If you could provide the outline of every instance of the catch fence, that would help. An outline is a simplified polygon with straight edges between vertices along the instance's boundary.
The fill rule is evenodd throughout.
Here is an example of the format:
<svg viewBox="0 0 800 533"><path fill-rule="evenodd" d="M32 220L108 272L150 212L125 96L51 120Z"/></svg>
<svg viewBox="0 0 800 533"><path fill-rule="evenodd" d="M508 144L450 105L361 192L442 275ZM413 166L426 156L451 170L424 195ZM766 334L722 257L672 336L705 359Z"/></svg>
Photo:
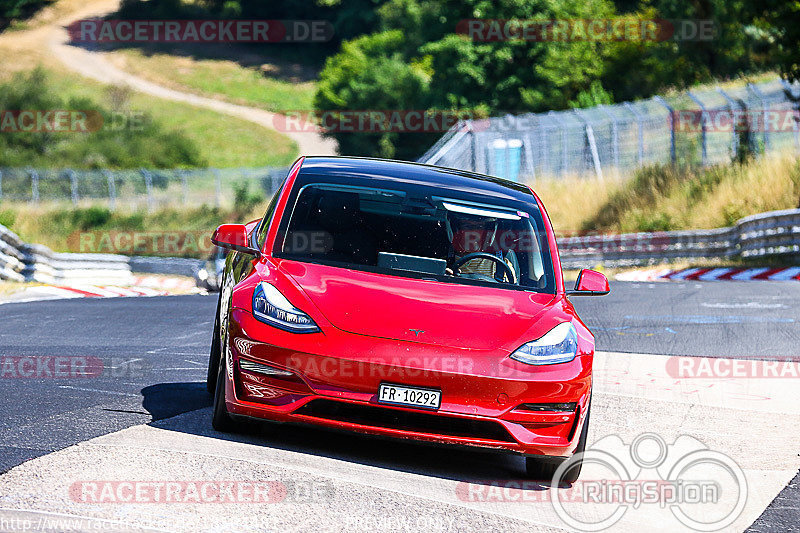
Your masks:
<svg viewBox="0 0 800 533"><path fill-rule="evenodd" d="M775 79L734 88L691 91L667 97L656 96L647 100L579 109L501 116L480 120L469 120L458 123L417 161L425 163L477 172L519 181L530 182L543 177L592 176L602 179L610 174L624 175L634 168L655 164L708 165L729 162L745 152L758 154L789 149L800 151L800 134L798 106L800 99L800 85Z"/></svg>

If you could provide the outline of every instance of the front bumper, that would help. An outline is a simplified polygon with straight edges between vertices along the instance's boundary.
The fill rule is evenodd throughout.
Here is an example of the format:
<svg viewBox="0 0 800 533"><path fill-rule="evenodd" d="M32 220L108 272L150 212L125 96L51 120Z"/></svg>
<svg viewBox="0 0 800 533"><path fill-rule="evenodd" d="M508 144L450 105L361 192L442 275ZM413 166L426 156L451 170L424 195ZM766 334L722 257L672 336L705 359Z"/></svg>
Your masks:
<svg viewBox="0 0 800 533"><path fill-rule="evenodd" d="M592 353L581 354L569 363L535 367L513 361L504 354L471 350L457 350L416 342L375 338L328 329L323 333L300 335L278 330L256 320L249 312L236 308L232 310L227 347L226 405L230 414L284 422L298 422L377 435L441 443L494 448L528 455L569 456L574 452L590 398ZM377 391L381 382L442 390L442 403L437 411L384 405L377 402ZM522 408L522 404L552 404L576 403L573 411L545 411ZM283 375L266 375L253 371L259 364L290 372Z"/></svg>

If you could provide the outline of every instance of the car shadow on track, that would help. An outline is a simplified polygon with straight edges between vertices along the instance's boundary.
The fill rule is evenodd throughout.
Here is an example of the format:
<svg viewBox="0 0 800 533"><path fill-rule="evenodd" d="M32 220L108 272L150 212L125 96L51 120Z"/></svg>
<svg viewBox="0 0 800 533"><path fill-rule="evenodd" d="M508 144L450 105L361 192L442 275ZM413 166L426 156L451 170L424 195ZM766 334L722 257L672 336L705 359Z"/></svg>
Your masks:
<svg viewBox="0 0 800 533"><path fill-rule="evenodd" d="M238 432L229 434L217 432L211 426L210 396L206 391L204 383L163 383L143 388L143 406L154 416L150 425L161 429L317 456L409 473L480 484L489 484L493 482L531 481L524 477L524 460L516 454L490 452L455 446L441 446L333 430L325 428L249 420L240 422ZM547 490L550 484L530 482L525 487L530 490Z"/></svg>
<svg viewBox="0 0 800 533"><path fill-rule="evenodd" d="M163 383L145 387L141 391L143 398L142 407L149 412L154 422L170 418L212 405L212 399L207 392L205 383L199 382L180 382L176 383Z"/></svg>

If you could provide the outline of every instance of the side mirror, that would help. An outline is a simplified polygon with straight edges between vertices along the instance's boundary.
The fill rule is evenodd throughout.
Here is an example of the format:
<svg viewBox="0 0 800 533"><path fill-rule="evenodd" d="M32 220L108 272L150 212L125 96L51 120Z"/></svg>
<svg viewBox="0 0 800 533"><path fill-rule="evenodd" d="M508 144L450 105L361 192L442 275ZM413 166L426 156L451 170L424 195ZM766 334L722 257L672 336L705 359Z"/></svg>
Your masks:
<svg viewBox="0 0 800 533"><path fill-rule="evenodd" d="M574 290L565 291L567 295L603 296L610 292L609 282L605 275L599 272L586 269L580 271Z"/></svg>
<svg viewBox="0 0 800 533"><path fill-rule="evenodd" d="M253 255L259 258L260 252L258 249L251 247L248 238L246 226L242 224L223 224L216 229L211 239L212 242L218 246L223 248Z"/></svg>

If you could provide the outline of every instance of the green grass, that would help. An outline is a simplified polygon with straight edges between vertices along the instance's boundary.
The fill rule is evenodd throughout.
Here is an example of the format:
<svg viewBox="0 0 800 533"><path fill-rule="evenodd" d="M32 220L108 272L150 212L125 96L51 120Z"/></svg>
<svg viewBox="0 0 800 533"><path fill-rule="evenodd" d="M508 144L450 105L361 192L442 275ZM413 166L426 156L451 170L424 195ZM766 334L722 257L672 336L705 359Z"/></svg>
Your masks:
<svg viewBox="0 0 800 533"><path fill-rule="evenodd" d="M290 81L267 77L255 68L244 67L233 61L218 59L198 59L164 53L146 54L137 49L125 49L114 53L124 61L124 68L132 73L163 85L185 90L206 96L216 97L235 103L254 106L270 111L277 112L289 110L312 110L316 83L311 81Z"/></svg>
<svg viewBox="0 0 800 533"><path fill-rule="evenodd" d="M297 157L298 151L297 145L291 139L274 131L244 120L209 110L182 103L169 101L87 80L77 75L60 71L47 70L53 85L66 96L86 96L96 101L123 100L113 105L135 112L146 111L168 130L178 131L196 143L202 156L209 166L218 168L280 166L288 165ZM58 166L54 161L53 166Z"/></svg>
<svg viewBox="0 0 800 533"><path fill-rule="evenodd" d="M37 207L24 205L3 208L0 212L0 223L17 233L23 241L42 244L58 252L111 253L120 253L124 255L160 255L205 258L210 254L210 235L219 224L230 222L247 222L263 215L268 199L262 199L257 203L246 200L231 208L221 209L207 205L163 208L149 213L143 210L118 210L113 212L99 206L73 209L44 206ZM166 239L177 239L177 246L170 247L164 244ZM133 240L138 235L142 240L138 249L134 249Z"/></svg>

